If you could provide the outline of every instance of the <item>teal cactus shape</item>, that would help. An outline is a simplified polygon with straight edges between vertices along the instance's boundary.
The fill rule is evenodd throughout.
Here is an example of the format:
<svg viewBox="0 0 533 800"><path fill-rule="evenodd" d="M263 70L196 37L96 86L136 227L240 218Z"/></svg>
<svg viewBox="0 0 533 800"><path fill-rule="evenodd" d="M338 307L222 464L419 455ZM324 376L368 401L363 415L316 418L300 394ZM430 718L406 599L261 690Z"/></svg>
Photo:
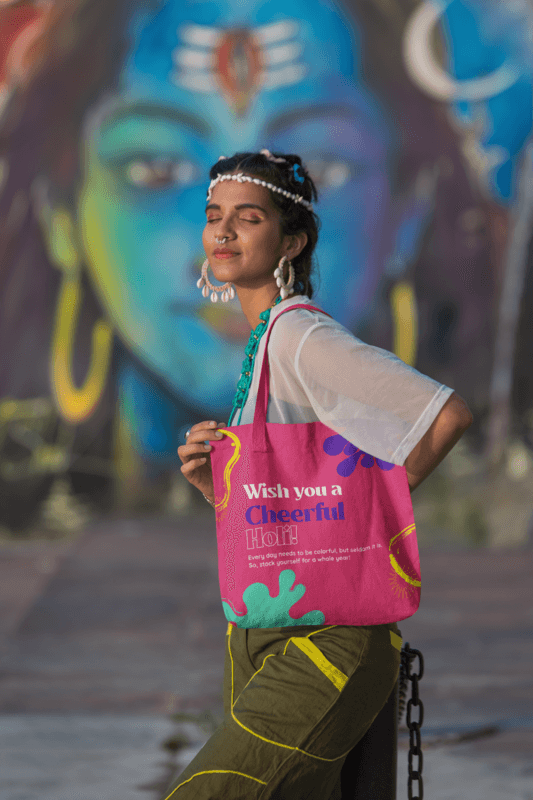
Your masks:
<svg viewBox="0 0 533 800"><path fill-rule="evenodd" d="M292 618L289 614L290 608L302 598L307 588L302 583L291 589L295 579L294 570L286 569L279 574L279 593L277 597L271 597L267 585L259 582L254 583L247 587L243 593L243 600L248 610L247 614L243 616L238 616L227 602L222 601L225 615L228 621L236 623L237 627L244 628L281 627L300 625L320 625L324 623L326 617L322 612L317 610L309 612L298 619Z"/></svg>

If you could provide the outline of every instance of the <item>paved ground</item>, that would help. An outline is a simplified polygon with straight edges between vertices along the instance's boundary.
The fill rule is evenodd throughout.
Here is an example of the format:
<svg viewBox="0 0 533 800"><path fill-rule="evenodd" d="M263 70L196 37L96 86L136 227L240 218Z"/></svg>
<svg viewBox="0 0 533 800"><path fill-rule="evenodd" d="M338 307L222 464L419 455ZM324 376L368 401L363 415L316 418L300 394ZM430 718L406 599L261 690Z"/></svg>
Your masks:
<svg viewBox="0 0 533 800"><path fill-rule="evenodd" d="M226 625L218 591L214 522L209 513L198 520L110 520L93 525L72 543L0 543L0 800L157 800L173 770L182 768L202 745L222 711L221 684ZM417 615L399 624L405 639L424 652L425 674L420 685L426 715L423 728L425 796L436 800L533 800L533 551L473 550L445 552L422 551L423 600ZM399 798L406 797L406 751L399 749ZM179 733L185 746L173 753L162 748L162 743ZM177 712L197 718L204 726L170 719ZM479 736L486 727L493 727L491 735Z"/></svg>

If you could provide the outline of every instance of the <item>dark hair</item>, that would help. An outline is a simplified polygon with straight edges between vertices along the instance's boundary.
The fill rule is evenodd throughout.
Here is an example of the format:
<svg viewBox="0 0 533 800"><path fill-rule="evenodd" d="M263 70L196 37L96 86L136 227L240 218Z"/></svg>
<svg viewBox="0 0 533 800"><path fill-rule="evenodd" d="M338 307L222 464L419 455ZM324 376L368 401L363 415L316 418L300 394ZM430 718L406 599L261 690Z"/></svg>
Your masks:
<svg viewBox="0 0 533 800"><path fill-rule="evenodd" d="M299 156L292 154L271 153L273 157L286 159L286 163L275 163L262 153L240 152L229 158L220 160L212 167L209 174L211 180L222 174L240 172L259 178L294 194L302 196L307 202L316 202L318 198L316 186L303 164ZM283 235L292 235L303 231L307 234L308 240L301 253L292 260L295 274L294 292L313 298L313 287L311 281L311 274L314 268L313 255L317 243L320 223L318 216L304 205L269 189L273 203L281 213ZM298 165L297 173L304 178L303 184L296 179L294 165Z"/></svg>

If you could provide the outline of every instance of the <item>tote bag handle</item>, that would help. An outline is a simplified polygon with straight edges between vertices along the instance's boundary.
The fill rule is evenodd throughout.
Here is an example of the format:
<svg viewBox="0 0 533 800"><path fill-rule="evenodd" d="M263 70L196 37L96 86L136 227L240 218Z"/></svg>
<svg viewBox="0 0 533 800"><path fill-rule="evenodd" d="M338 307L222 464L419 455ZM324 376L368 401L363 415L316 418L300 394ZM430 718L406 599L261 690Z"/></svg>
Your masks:
<svg viewBox="0 0 533 800"><path fill-rule="evenodd" d="M271 325L267 335L255 409L254 416L252 434L252 452L268 452L272 449L268 446L266 434L266 422L269 394L269 380L270 376L268 354L268 345L273 326L278 319L284 314L297 308L302 308L317 311L331 318L331 315L319 308L305 304L296 304L282 311L276 318Z"/></svg>

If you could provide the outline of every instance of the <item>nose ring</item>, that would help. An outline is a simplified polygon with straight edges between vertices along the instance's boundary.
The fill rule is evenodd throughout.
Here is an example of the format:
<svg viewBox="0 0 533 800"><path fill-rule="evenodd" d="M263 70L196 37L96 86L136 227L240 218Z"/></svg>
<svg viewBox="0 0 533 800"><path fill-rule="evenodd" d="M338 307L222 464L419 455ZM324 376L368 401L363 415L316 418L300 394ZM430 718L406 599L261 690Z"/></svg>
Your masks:
<svg viewBox="0 0 533 800"><path fill-rule="evenodd" d="M224 244L228 237L223 237L225 238L219 239L217 236L216 238L216 242L220 244Z"/></svg>

